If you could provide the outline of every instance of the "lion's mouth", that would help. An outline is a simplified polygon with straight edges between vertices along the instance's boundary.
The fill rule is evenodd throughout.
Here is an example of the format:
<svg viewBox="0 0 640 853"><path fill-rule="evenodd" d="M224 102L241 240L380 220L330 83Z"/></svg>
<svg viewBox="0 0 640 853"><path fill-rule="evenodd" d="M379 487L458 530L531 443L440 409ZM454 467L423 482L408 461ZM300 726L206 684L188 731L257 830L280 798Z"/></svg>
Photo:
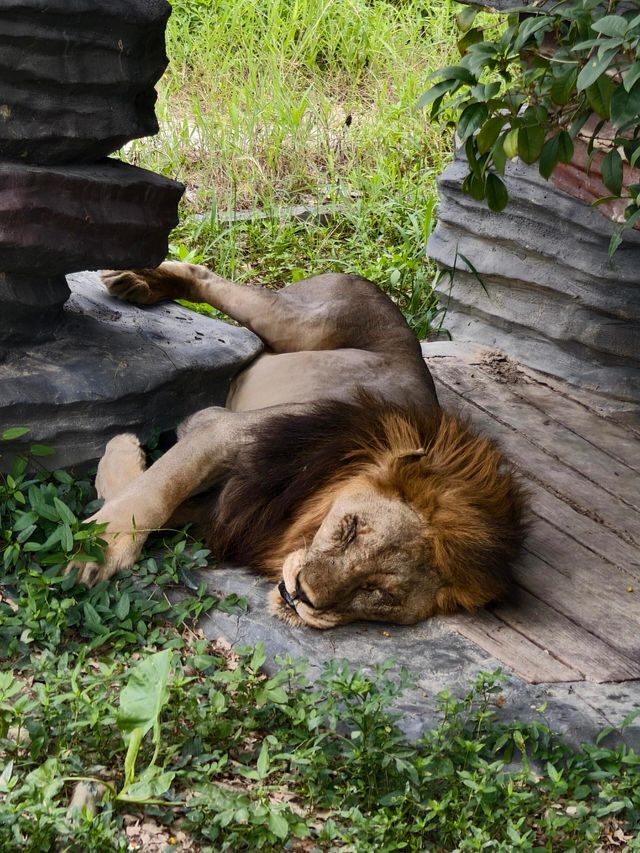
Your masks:
<svg viewBox="0 0 640 853"><path fill-rule="evenodd" d="M287 589L284 579L278 584L278 590L282 598L289 607L296 611L296 599L291 595Z"/></svg>
<svg viewBox="0 0 640 853"><path fill-rule="evenodd" d="M296 579L295 593L293 595L288 591L284 578L278 585L278 590L282 598L287 605L297 613L297 603L301 602L313 609L313 605L304 591L301 585L299 575Z"/></svg>

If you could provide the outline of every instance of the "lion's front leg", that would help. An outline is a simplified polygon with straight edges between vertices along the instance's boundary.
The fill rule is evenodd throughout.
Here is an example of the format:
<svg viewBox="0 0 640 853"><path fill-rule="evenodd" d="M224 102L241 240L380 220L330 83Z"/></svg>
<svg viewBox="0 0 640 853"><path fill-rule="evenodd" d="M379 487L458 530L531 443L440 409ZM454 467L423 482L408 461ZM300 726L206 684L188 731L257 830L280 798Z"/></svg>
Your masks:
<svg viewBox="0 0 640 853"><path fill-rule="evenodd" d="M78 581L91 585L111 577L114 573L135 563L149 534L163 527L183 502L213 481L241 435L234 427L237 417L221 408L206 409L207 418L193 419L193 426L187 431L181 431L178 443L148 469L144 470L144 458L136 438L130 435L118 436L110 441L98 469L96 484L99 495L105 498L104 506L86 521L107 524L105 532L101 536L106 543L104 562L73 560L66 570L79 569Z"/></svg>
<svg viewBox="0 0 640 853"><path fill-rule="evenodd" d="M150 532L161 529L187 499L212 485L228 471L229 465L252 439L255 429L275 414L284 411L301 410L301 406L295 404L291 406L280 406L253 412L237 413L221 408L208 409L188 420L184 429L179 430L179 441L149 468L141 472L125 485L119 480L119 491L113 496L107 493L105 505L89 520L107 524L106 532L102 536L107 544L104 561L84 563L77 561L70 563L68 569L79 568L79 580L90 585L109 577L120 569L129 567L135 563ZM100 482L106 483L108 479L105 473ZM130 456L133 449L129 447L125 450Z"/></svg>

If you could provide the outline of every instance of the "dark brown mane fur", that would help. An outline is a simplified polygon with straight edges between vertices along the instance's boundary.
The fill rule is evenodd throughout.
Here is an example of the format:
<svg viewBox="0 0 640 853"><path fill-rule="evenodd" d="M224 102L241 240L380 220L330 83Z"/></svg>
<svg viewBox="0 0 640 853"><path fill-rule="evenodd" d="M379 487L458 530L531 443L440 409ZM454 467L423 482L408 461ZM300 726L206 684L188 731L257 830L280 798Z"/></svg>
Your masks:
<svg viewBox="0 0 640 853"><path fill-rule="evenodd" d="M207 537L214 554L228 562L249 566L278 577L285 555L311 541L339 488L354 478L364 478L382 492L402 497L423 517L432 563L442 579L437 608L442 612L480 606L505 591L510 578L510 565L519 550L524 534L522 491L492 441L477 436L461 420L434 407L428 410L400 408L361 393L355 402L321 401L305 413L275 415L260 429L242 457L230 468L225 484L208 510Z"/></svg>

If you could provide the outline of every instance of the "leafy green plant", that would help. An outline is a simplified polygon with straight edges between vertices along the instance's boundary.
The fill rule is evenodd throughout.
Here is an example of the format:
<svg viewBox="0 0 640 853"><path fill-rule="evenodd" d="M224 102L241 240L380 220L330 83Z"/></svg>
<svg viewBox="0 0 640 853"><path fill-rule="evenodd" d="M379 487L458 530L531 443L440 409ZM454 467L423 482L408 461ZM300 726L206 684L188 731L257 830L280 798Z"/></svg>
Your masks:
<svg viewBox="0 0 640 853"><path fill-rule="evenodd" d="M102 853L131 850L129 827L137 822L153 826L169 849L180 834L198 851L280 850L305 845L331 851L456 850L595 850L614 826L632 851L640 824L640 757L626 746L589 745L575 752L556 739L542 721L503 725L495 717L503 675L482 674L462 699L444 693L438 698L441 720L417 742L409 742L398 726L396 707L412 677L387 663L364 674L343 661L330 661L313 684L307 679L304 661L281 660L265 674L266 653L262 646L234 649L205 639L192 621L216 601L200 589L195 597L165 597L181 570L200 565L207 553L187 546L184 534L178 534L165 545L165 554L143 559L134 576L125 572L92 590L75 586L73 577L61 575L62 563L39 566L38 557L57 554L58 542L41 552L21 550L16 563L0 570L0 634L4 669L0 677L0 848L33 853ZM35 486L46 490L51 507L54 495L81 518L94 496L88 483L41 470L35 474L17 472L1 481L2 525L10 531L23 506L14 493ZM104 793L67 813L75 785L102 786ZM34 519L33 541L43 541L51 525L68 523L47 513Z"/></svg>
<svg viewBox="0 0 640 853"><path fill-rule="evenodd" d="M462 34L458 43L461 60L430 75L436 81L418 102L423 107L430 106L431 117L449 117L464 147L470 169L462 189L478 201L484 199L492 210L500 211L508 204L508 193L503 177L507 160L518 157L528 164L538 163L540 174L548 179L558 164L570 162L574 152L574 141L579 132L588 133L587 153L591 159L597 150L607 150L601 165L603 182L611 194L602 200L626 198L625 222L612 237L611 252L620 244L622 229L631 227L640 220L640 183L624 187L624 166L634 167L640 158L640 4L603 0L563 0L540 8L528 5L513 11L499 34L476 25L476 10L466 9L458 15ZM587 129L586 122L593 115L598 121ZM609 135L602 133L606 124L612 130Z"/></svg>
<svg viewBox="0 0 640 853"><path fill-rule="evenodd" d="M175 774L171 772L164 772L156 766L161 741L160 728L160 714L169 697L167 684L170 670L172 654L170 648L146 657L130 672L127 682L120 692L120 706L117 718L117 724L124 737L127 748L124 765L125 776L123 788L118 795L119 799L132 802L146 802L165 793L171 785ZM149 730L153 730L154 753L150 763L136 781L135 777L135 765L143 739Z"/></svg>

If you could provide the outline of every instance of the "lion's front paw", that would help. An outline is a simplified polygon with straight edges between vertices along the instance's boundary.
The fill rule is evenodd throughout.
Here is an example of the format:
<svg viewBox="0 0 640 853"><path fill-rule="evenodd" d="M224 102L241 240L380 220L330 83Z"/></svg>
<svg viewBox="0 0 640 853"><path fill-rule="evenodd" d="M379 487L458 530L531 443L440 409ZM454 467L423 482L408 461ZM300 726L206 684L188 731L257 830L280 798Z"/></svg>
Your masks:
<svg viewBox="0 0 640 853"><path fill-rule="evenodd" d="M139 529L136 524L135 516L125 508L117 507L118 501L114 500L106 503L96 514L87 520L87 522L107 523L107 530L99 537L106 542L105 557L103 562L71 560L65 569L67 574L76 569L78 570L78 582L91 586L109 578L119 570L131 567L138 559L144 543L149 533L149 529Z"/></svg>

